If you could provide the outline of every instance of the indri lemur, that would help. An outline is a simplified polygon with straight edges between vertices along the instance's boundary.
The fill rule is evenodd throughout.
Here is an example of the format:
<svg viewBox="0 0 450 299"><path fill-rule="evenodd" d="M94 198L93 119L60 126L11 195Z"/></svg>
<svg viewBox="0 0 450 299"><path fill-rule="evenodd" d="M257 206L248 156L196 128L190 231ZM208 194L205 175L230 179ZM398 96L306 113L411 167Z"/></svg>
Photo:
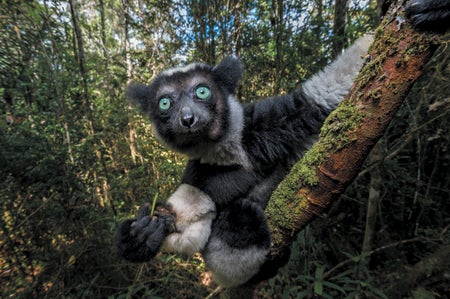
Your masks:
<svg viewBox="0 0 450 299"><path fill-rule="evenodd" d="M190 157L179 187L165 203L159 205L154 216L150 217L148 203L141 209L137 218L124 221L119 227L116 235L118 250L123 257L134 262L144 262L149 260L160 250L188 254L201 253L216 282L224 287L234 287L244 283L256 274L265 260L271 241L264 213L264 209L271 194L290 168L316 140L323 121L347 94L363 62L363 58L371 42L371 36L365 36L348 49L330 65L304 83L301 87L290 94L274 97L243 105L236 101L235 93L244 69L236 57L227 57L215 66L199 63L163 71L148 85L132 85L128 91L128 96L135 100L150 118L159 139L171 148ZM449 22L449 1L437 0L420 1L415 0L408 3L408 14L414 25L421 27L440 26L440 21Z"/></svg>

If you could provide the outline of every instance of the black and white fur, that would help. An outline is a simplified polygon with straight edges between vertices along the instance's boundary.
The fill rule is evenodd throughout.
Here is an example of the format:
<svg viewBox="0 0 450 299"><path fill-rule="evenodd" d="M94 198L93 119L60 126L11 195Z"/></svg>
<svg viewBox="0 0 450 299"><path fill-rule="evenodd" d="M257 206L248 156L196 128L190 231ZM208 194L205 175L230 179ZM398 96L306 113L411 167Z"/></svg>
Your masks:
<svg viewBox="0 0 450 299"><path fill-rule="evenodd" d="M124 221L119 227L116 237L120 254L130 261L139 262L149 261L159 250L191 255L201 251L208 268L212 271L215 281L223 287L236 287L246 282L256 274L265 261L271 242L265 215L263 211L272 192L293 164L316 140L323 121L347 94L361 66L372 37L368 35L359 40L330 65L307 81L291 94L283 95L244 105L237 102L235 92L244 69L236 57L226 57L216 66L199 63L164 71L155 78L150 85L135 85L130 87L128 93L150 117L157 136L163 143L175 150L188 155L189 159L180 186L161 208L169 210L170 214L158 211L152 218L149 214L149 204L144 205L137 218Z"/></svg>

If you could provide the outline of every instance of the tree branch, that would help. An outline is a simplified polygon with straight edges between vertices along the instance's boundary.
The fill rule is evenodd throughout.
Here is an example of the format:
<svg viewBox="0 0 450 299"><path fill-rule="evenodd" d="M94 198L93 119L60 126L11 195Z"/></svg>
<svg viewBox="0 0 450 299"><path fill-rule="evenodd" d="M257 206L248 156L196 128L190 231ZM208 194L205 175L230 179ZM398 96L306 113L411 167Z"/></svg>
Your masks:
<svg viewBox="0 0 450 299"><path fill-rule="evenodd" d="M400 279L389 288L386 290L387 298L402 298L403 295L414 289L419 282L432 275L442 275L443 272L449 269L450 257L450 245L442 245L433 252L424 258L409 269L402 269L396 274Z"/></svg>

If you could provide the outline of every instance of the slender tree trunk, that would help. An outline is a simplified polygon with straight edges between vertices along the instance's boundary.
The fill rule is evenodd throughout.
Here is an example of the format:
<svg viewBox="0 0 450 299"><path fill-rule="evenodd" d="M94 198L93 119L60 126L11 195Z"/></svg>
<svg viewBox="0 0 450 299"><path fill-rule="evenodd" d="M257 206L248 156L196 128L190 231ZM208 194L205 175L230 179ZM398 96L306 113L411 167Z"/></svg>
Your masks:
<svg viewBox="0 0 450 299"><path fill-rule="evenodd" d="M242 3L238 1L236 1L233 8L231 8L233 16L234 16L234 27L233 25L234 30L233 34L231 38L232 48L231 50L235 52L235 54L239 56L240 55L241 45L241 36L244 26L244 25L241 20L241 14L244 13L241 8Z"/></svg>
<svg viewBox="0 0 450 299"><path fill-rule="evenodd" d="M90 116L90 106L88 92L88 77L87 72L85 66L85 56L83 38L81 29L79 24L78 17L78 3L76 3L76 0L69 0L70 11L73 30L75 40L75 44L74 52L79 68L81 79L83 92L82 95L82 104L85 108L85 110L88 114ZM88 119L91 120L91 117Z"/></svg>
<svg viewBox="0 0 450 299"><path fill-rule="evenodd" d="M130 27L129 23L130 13L130 6L128 0L123 0L122 5L124 12L124 37L123 42L125 53L125 61L127 78L127 82L130 83L133 75L133 69L131 61L131 46L129 38L129 33ZM133 126L130 121L128 125L129 133L128 145L130 149L131 158L134 164L138 163L137 162L137 157L141 157L138 155L138 151L136 147L135 132Z"/></svg>
<svg viewBox="0 0 450 299"><path fill-rule="evenodd" d="M284 17L284 9L283 0L272 0L272 9L273 13L272 22L273 31L275 42L275 51L276 49L275 58L275 68L273 80L275 83L274 90L274 94L280 94L281 82L280 78L284 77L285 73L283 65L283 47Z"/></svg>
<svg viewBox="0 0 450 299"><path fill-rule="evenodd" d="M216 34L215 30L216 24L215 26L216 20L215 15L219 10L217 6L217 2L215 1L211 1L207 8L208 14L209 15L208 22L209 20L208 29L209 27L208 35L209 39L208 48L208 54L207 61L213 65L216 61Z"/></svg>
<svg viewBox="0 0 450 299"><path fill-rule="evenodd" d="M106 27L105 20L105 7L104 0L99 0L100 24L101 22L101 43L103 56L105 63L105 69L108 70L109 68L109 57L107 49Z"/></svg>
<svg viewBox="0 0 450 299"><path fill-rule="evenodd" d="M382 159L381 144L379 141L370 154L370 160L378 164L371 170L370 174L369 195L367 203L366 215L365 230L362 246L361 254L362 258L360 262L361 266L367 266L371 260L369 255L372 250L373 240L375 234L379 204L381 200L381 195L382 179L380 166ZM363 281L366 279L365 274L362 270L359 274L359 280ZM358 285L358 291L360 291L362 285ZM356 298L360 298L361 294L357 294Z"/></svg>
<svg viewBox="0 0 450 299"><path fill-rule="evenodd" d="M334 10L334 17L333 38L332 53L333 57L337 56L341 53L344 48L346 40L345 28L346 22L345 23L348 1L349 0L336 0Z"/></svg>
<svg viewBox="0 0 450 299"><path fill-rule="evenodd" d="M375 229L379 205L381 198L380 194L381 194L382 181L380 165L379 161L382 161L381 144L378 142L372 151L370 157L370 161L378 161L378 166L374 167L370 173L369 195L368 199L366 216L366 220L364 237L362 247L362 252L363 254L372 250L373 237L375 233L376 227Z"/></svg>
<svg viewBox="0 0 450 299"><path fill-rule="evenodd" d="M196 33L195 45L198 50L199 48L200 55L200 59L206 62L211 64L215 63L215 46L214 35L215 37L214 29L215 25L214 12L214 5L209 3L206 1L189 1L191 6L192 15L194 26L194 30Z"/></svg>
<svg viewBox="0 0 450 299"><path fill-rule="evenodd" d="M127 79L128 83L129 83L132 77L132 70L131 55L130 51L131 49L129 37L129 19L130 9L128 0L123 0L122 5L124 13L124 39L123 41L125 49L125 57L126 71Z"/></svg>

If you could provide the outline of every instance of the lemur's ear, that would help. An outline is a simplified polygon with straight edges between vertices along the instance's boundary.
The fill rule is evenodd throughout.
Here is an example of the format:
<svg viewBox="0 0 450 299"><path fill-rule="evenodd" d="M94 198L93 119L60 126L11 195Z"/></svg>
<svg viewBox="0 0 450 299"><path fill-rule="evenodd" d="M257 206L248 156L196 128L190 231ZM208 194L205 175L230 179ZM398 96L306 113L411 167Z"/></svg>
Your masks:
<svg viewBox="0 0 450 299"><path fill-rule="evenodd" d="M127 88L125 93L126 97L130 99L131 103L137 106L144 111L147 111L149 103L148 104L150 93L150 87L146 85L135 83L131 83Z"/></svg>
<svg viewBox="0 0 450 299"><path fill-rule="evenodd" d="M212 70L216 80L221 81L230 93L234 93L239 84L239 82L243 74L244 70L243 65L240 60L237 56L232 55L226 57L217 65Z"/></svg>

